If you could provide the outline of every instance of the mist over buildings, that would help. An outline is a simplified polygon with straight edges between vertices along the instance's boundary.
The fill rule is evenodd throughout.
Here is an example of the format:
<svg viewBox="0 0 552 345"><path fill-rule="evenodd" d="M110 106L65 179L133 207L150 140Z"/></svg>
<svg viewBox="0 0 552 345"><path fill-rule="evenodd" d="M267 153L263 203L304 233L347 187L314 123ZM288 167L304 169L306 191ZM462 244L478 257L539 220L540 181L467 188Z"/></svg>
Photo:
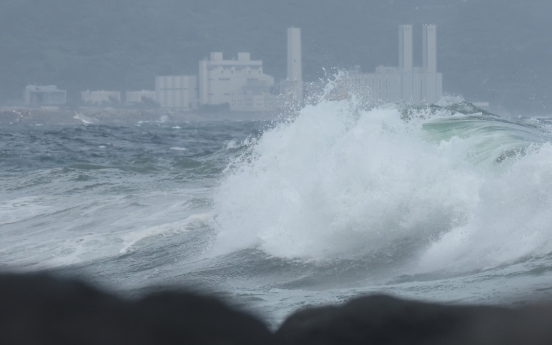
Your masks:
<svg viewBox="0 0 552 345"><path fill-rule="evenodd" d="M263 71L278 81L285 79L287 73L286 28L294 26L302 28L303 78L306 83L324 76L324 68L351 68L358 65L363 73L372 72L378 65L397 66L399 59L397 44L397 26L404 24L414 25L414 65L422 65L422 24L435 24L438 28L438 69L443 75L443 92L463 95L468 101L486 101L519 114L549 114L552 107L552 85L552 66L549 62L552 56L552 23L548 17L552 10L552 2L541 0L529 1L513 0L430 0L322 1L214 0L210 1L188 0L92 0L85 2L65 0L3 0L0 5L0 102L20 97L27 84L49 85L54 84L67 91L68 102L79 102L83 90L152 90L157 75L197 75L198 62L213 52L223 52L225 56L237 56L239 52L250 52L252 60L263 60Z"/></svg>

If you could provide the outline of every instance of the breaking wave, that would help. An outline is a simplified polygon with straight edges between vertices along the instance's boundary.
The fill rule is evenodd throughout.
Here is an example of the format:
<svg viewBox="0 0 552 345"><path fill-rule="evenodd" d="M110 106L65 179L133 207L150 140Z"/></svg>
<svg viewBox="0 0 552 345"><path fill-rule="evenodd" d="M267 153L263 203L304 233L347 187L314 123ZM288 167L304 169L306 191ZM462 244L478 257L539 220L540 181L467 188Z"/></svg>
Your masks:
<svg viewBox="0 0 552 345"><path fill-rule="evenodd" d="M214 197L217 236L214 246L215 253L225 253L254 248L278 258L322 262L386 257L391 261L398 260L412 273L444 270L461 271L494 267L528 257L552 253L552 149L549 127L541 121L533 119L506 119L483 112L469 104L456 100L445 100L433 107L413 107L390 105L362 110L350 100L325 100L307 106L294 118L283 121L250 142L247 151L230 165Z"/></svg>

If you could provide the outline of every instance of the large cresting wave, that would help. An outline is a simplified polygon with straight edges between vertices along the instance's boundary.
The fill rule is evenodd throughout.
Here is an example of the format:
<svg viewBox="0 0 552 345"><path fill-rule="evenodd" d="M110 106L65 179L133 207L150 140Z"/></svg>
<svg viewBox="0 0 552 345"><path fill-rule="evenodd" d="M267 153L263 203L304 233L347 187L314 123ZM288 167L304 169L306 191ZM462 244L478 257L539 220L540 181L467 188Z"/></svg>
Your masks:
<svg viewBox="0 0 552 345"><path fill-rule="evenodd" d="M552 252L552 147L547 126L536 120L508 120L492 115L457 111L459 104L444 104L440 107L410 108L392 105L361 111L348 100L335 101L326 100L305 107L294 119L281 122L250 143L247 151L229 166L214 198L217 236L213 250L223 253L255 248L271 256L287 259L320 262L360 258L400 257L410 270L421 272L444 270L456 271L482 269Z"/></svg>

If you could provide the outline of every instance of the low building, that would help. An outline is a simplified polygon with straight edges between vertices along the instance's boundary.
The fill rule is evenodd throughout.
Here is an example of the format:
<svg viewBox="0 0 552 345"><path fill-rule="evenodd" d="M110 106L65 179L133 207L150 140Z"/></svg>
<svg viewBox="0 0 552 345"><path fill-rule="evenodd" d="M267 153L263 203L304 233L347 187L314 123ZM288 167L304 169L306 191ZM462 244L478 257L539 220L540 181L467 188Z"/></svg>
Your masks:
<svg viewBox="0 0 552 345"><path fill-rule="evenodd" d="M81 95L83 103L88 106L106 106L120 104L121 102L121 92L117 91L110 91L101 90L97 91L87 91L81 92Z"/></svg>
<svg viewBox="0 0 552 345"><path fill-rule="evenodd" d="M127 91L125 97L125 102L127 103L134 104L141 103L145 100L150 100L154 102L157 100L156 91L144 90L141 91Z"/></svg>
<svg viewBox="0 0 552 345"><path fill-rule="evenodd" d="M29 85L25 88L24 95L25 104L29 106L56 106L66 104L67 99L65 90L59 90L55 85L43 86Z"/></svg>
<svg viewBox="0 0 552 345"><path fill-rule="evenodd" d="M156 100L160 105L161 108L176 109L187 111L198 109L198 82L196 76L190 76L182 75L180 76L157 76L155 80L155 88Z"/></svg>
<svg viewBox="0 0 552 345"><path fill-rule="evenodd" d="M278 104L278 97L270 93L271 89L267 86L263 84L259 85L254 82L249 82L247 86L231 91L231 96L230 111L253 111L260 112L273 110L277 108Z"/></svg>
<svg viewBox="0 0 552 345"><path fill-rule="evenodd" d="M221 52L212 52L209 59L204 59L199 62L199 103L202 105L211 106L228 104L233 111L258 111L271 110L267 108L273 107L270 101L270 90L274 85L274 78L263 73L263 64L261 60L251 60L250 53L238 53L238 60L224 60Z"/></svg>

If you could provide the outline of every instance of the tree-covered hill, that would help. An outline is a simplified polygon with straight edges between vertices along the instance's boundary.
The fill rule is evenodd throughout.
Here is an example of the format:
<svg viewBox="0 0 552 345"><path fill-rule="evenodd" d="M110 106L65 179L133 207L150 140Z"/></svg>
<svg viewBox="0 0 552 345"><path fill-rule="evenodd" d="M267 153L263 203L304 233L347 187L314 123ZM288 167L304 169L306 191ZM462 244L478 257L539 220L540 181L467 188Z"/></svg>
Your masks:
<svg viewBox="0 0 552 345"><path fill-rule="evenodd" d="M314 80L323 75L323 68L361 66L363 71L371 71L378 65L396 65L398 58L397 25L402 24L415 24L416 63L421 61L421 23L434 23L438 25L438 40L439 69L444 73L444 87L447 92L464 95L468 100L485 100L512 110L527 113L547 113L552 107L552 87L549 82L552 78L552 21L548 18L552 11L552 2L544 0L308 0L49 0L0 0L0 101L20 97L27 83L54 84L69 91L70 99L78 99L80 90L109 89L123 90L152 89L155 75L172 74L196 74L199 60L213 51L222 51L227 56L235 56L238 51L251 51L253 59L263 59L266 72L279 79L286 76L286 28L293 25L302 28L305 80Z"/></svg>

